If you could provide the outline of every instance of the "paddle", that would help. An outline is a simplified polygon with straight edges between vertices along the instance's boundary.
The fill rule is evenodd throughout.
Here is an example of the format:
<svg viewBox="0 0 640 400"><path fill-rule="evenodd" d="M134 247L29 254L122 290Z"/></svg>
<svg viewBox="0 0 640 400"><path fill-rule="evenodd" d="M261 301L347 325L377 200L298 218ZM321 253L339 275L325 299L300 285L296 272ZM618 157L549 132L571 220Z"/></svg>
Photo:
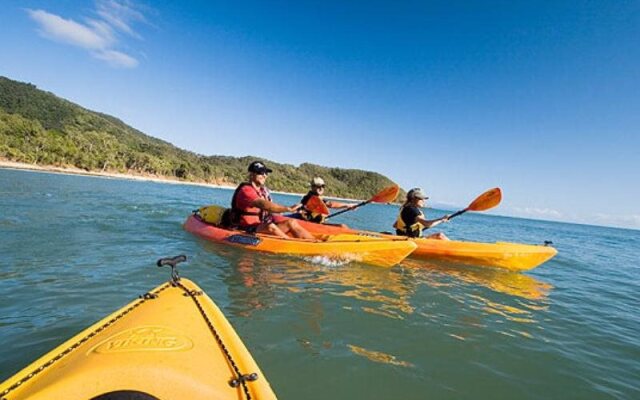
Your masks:
<svg viewBox="0 0 640 400"><path fill-rule="evenodd" d="M462 210L456 212L452 214L448 217L449 220L462 214L468 211L484 211L492 208L496 206L501 202L502 196L500 188L494 188L485 192L479 196L466 208Z"/></svg>
<svg viewBox="0 0 640 400"><path fill-rule="evenodd" d="M398 185L394 185L385 188L368 200L357 204L353 207L338 211L338 212L328 215L325 219L331 218L338 215L343 213L373 202L378 203L385 203L393 201L397 198L400 189Z"/></svg>

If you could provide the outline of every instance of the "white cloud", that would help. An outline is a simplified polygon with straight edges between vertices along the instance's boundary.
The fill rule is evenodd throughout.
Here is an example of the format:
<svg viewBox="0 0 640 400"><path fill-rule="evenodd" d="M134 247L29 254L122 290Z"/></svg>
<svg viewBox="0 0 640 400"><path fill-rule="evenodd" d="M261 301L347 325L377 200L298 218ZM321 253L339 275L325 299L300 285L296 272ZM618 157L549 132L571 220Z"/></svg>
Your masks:
<svg viewBox="0 0 640 400"><path fill-rule="evenodd" d="M135 68L139 63L136 58L117 49L121 43L117 32L123 32L132 37L142 39L140 35L132 29L135 22L147 22L145 17L130 0L97 0L95 13L100 17L96 19L86 18L84 23L82 23L53 14L44 10L26 10L30 18L38 24L40 34L45 38L79 47L88 50L93 57L104 61L113 67Z"/></svg>
<svg viewBox="0 0 640 400"><path fill-rule="evenodd" d="M547 208L525 207L524 208L518 207L513 207L513 211L517 214L524 217L543 218L559 219L563 217L562 213L556 210L551 209Z"/></svg>
<svg viewBox="0 0 640 400"><path fill-rule="evenodd" d="M601 225L615 226L629 228L640 229L640 215L635 214L629 215L615 215L599 213L595 215L591 222L591 223Z"/></svg>
<svg viewBox="0 0 640 400"><path fill-rule="evenodd" d="M112 38L96 29L58 16L47 12L43 10L27 10L30 17L40 25L40 31L42 35L50 39L89 49L100 49L108 47L112 44Z"/></svg>
<svg viewBox="0 0 640 400"><path fill-rule="evenodd" d="M640 214L619 215L602 213L587 215L583 215L574 214L568 215L552 209L546 208L524 207L510 207L510 215L527 218L571 222L583 224L628 228L635 229L640 229Z"/></svg>
<svg viewBox="0 0 640 400"><path fill-rule="evenodd" d="M131 28L132 23L137 22L146 22L146 19L142 13L136 9L136 6L131 1L125 0L118 1L116 0L101 0L96 3L97 12L103 19L117 29L137 38L140 38L138 34Z"/></svg>
<svg viewBox="0 0 640 400"><path fill-rule="evenodd" d="M128 55L118 51L112 50L105 50L93 53L93 57L106 61L110 65L114 67L118 67L133 68L138 65L138 61L134 58Z"/></svg>

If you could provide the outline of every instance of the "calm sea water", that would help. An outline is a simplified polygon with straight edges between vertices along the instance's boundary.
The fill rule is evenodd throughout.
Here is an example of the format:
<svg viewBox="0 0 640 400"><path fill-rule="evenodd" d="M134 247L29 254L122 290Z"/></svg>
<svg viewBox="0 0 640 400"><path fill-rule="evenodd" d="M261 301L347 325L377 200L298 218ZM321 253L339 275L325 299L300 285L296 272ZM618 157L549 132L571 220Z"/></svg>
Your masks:
<svg viewBox="0 0 640 400"><path fill-rule="evenodd" d="M552 240L560 252L556 258L525 275L458 265L410 261L389 270L358 264L334 265L325 261L259 254L204 242L183 231L180 225L191 210L205 203L228 203L233 192L208 188L0 169L0 379L5 379L64 340L168 278L168 271L153 266L159 257L185 253L191 258L180 273L196 281L218 304L244 340L281 399L463 399L640 399L640 231L546 222L472 214L461 217L441 227L451 238L482 241L504 240L533 243ZM370 205L340 217L339 221L370 230L388 230L398 211L392 206ZM276 195L278 201L292 205L298 198Z"/></svg>

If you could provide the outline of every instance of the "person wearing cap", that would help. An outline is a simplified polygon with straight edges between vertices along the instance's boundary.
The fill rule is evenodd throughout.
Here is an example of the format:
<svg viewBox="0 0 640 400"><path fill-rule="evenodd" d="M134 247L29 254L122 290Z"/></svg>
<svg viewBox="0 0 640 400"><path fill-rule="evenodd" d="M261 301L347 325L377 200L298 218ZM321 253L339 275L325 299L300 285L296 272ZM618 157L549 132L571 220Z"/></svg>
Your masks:
<svg viewBox="0 0 640 400"><path fill-rule="evenodd" d="M341 209L352 208L356 205L352 204L344 203L331 200L322 199L326 185L324 180L320 177L314 177L310 183L310 190L302 199L300 203L301 205L300 209L297 213L292 215L292 217L306 220L317 223L323 223L326 217L325 215L312 211L307 208L307 204L312 197L315 196L319 197L325 204L328 208Z"/></svg>
<svg viewBox="0 0 640 400"><path fill-rule="evenodd" d="M301 205L296 205L289 207L273 202L266 184L268 174L273 171L260 161L254 161L248 166L249 177L248 182L241 183L235 191L231 203L231 225L251 233L267 233L288 239L292 237L307 239L315 239L312 235L298 224L296 220L284 219L279 220L271 213L295 212Z"/></svg>
<svg viewBox="0 0 640 400"><path fill-rule="evenodd" d="M396 230L396 234L415 238L422 237L422 233L424 229L428 229L438 225L444 222L448 222L448 214L436 220L427 220L424 215L421 209L425 204L425 200L428 198L420 188L412 188L407 194L405 203L401 206L399 214L397 219L393 226ZM435 233L427 237L429 238L449 240L443 233Z"/></svg>

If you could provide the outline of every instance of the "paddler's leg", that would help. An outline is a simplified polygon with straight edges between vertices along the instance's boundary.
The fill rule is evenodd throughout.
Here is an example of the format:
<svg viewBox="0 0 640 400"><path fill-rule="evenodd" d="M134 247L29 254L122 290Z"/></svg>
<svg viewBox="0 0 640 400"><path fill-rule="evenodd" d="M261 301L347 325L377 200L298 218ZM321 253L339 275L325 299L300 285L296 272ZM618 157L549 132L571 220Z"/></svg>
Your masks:
<svg viewBox="0 0 640 400"><path fill-rule="evenodd" d="M310 239L312 240L316 238L307 231L307 230L300 226L298 222L292 219L290 219L280 222L277 226L282 232L291 234L293 237L305 239Z"/></svg>
<svg viewBox="0 0 640 400"><path fill-rule="evenodd" d="M435 233L428 236L425 238L431 239L446 240L450 240L444 233L440 232L439 233Z"/></svg>
<svg viewBox="0 0 640 400"><path fill-rule="evenodd" d="M283 230L278 227L275 223L271 222L272 223L266 223L261 224L256 228L256 232L258 233L262 233L274 235L285 239L290 239L290 235L289 237Z"/></svg>

